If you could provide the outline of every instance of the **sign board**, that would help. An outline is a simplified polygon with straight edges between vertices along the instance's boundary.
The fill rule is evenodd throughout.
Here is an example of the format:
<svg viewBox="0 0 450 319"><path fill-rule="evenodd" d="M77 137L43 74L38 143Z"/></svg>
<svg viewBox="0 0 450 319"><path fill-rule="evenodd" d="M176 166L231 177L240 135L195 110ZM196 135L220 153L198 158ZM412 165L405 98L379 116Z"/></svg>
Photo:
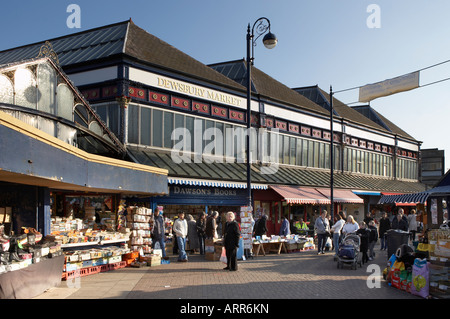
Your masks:
<svg viewBox="0 0 450 319"><path fill-rule="evenodd" d="M368 102L377 98L390 95L397 93L414 89L419 87L419 72L414 72L409 74L398 77L375 83L366 85L360 88L359 93L359 102Z"/></svg>
<svg viewBox="0 0 450 319"><path fill-rule="evenodd" d="M243 241L244 249L252 249L252 229L253 231L252 222L252 216L253 210L252 206L242 206L240 210L241 228L241 233Z"/></svg>

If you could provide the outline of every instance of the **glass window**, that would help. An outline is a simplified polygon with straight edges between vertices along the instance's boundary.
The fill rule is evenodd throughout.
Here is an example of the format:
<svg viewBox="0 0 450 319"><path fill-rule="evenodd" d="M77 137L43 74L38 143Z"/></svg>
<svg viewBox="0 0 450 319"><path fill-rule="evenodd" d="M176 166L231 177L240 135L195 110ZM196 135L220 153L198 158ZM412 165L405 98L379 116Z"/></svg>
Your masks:
<svg viewBox="0 0 450 319"><path fill-rule="evenodd" d="M325 168L325 144L320 142L319 143L319 167L321 168Z"/></svg>
<svg viewBox="0 0 450 319"><path fill-rule="evenodd" d="M139 107L136 105L130 104L128 107L128 142L138 144L139 142Z"/></svg>
<svg viewBox="0 0 450 319"><path fill-rule="evenodd" d="M302 140L300 138L296 138L296 165L301 166L302 164Z"/></svg>
<svg viewBox="0 0 450 319"><path fill-rule="evenodd" d="M14 104L14 96L13 85L10 79L6 76L2 74L0 74L0 103Z"/></svg>
<svg viewBox="0 0 450 319"><path fill-rule="evenodd" d="M112 103L108 105L108 120L107 122L109 127L111 131L117 135L119 135L119 105L116 103Z"/></svg>
<svg viewBox="0 0 450 319"><path fill-rule="evenodd" d="M289 164L290 162L289 158L290 152L290 143L289 136L283 136L283 163L285 164Z"/></svg>
<svg viewBox="0 0 450 319"><path fill-rule="evenodd" d="M35 109L37 108L37 94L36 81L34 76L30 70L25 68L19 68L15 71L14 80L15 102L14 104Z"/></svg>
<svg viewBox="0 0 450 319"><path fill-rule="evenodd" d="M48 63L43 63L38 66L37 72L38 98L38 109L44 112L52 114L56 114L55 105L56 81L56 75L54 70Z"/></svg>
<svg viewBox="0 0 450 319"><path fill-rule="evenodd" d="M302 140L302 155L301 153L302 159L302 166L308 166L308 141L306 140Z"/></svg>
<svg viewBox="0 0 450 319"><path fill-rule="evenodd" d="M216 154L224 155L225 153L225 138L224 123L220 122L216 122L215 125L216 131L217 129L217 134L221 134L222 135L222 139L217 139L216 142Z"/></svg>
<svg viewBox="0 0 450 319"><path fill-rule="evenodd" d="M152 145L156 147L162 147L163 145L163 133L162 129L163 123L163 111L155 109L153 109L152 130L152 139L153 137ZM193 120L192 123L193 125Z"/></svg>
<svg viewBox="0 0 450 319"><path fill-rule="evenodd" d="M330 150L330 144L323 144L324 146L324 168L328 168L327 169L331 168L330 163L330 155L331 157ZM334 151L334 148L333 149Z"/></svg>
<svg viewBox="0 0 450 319"><path fill-rule="evenodd" d="M74 96L71 89L65 84L60 84L57 88L57 115L66 119L72 121L73 117Z"/></svg>
<svg viewBox="0 0 450 319"><path fill-rule="evenodd" d="M140 128L140 144L146 145L150 146L151 144L151 115L152 111L150 108L142 107L141 107Z"/></svg>
<svg viewBox="0 0 450 319"><path fill-rule="evenodd" d="M291 165L295 165L296 163L296 138L294 137L290 137L290 163Z"/></svg>
<svg viewBox="0 0 450 319"><path fill-rule="evenodd" d="M308 141L308 157L307 166L309 167L313 167L314 163L313 158L314 160L314 142L312 141Z"/></svg>
<svg viewBox="0 0 450 319"><path fill-rule="evenodd" d="M173 146L172 140L171 138L172 132L174 128L173 119L173 113L169 112L164 112L164 147L167 148L172 148Z"/></svg>

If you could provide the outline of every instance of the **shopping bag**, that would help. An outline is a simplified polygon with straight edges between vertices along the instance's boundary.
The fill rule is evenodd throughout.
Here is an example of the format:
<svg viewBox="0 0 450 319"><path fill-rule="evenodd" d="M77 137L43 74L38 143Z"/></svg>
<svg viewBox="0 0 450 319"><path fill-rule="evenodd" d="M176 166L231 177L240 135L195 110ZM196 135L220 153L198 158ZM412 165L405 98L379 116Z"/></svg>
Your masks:
<svg viewBox="0 0 450 319"><path fill-rule="evenodd" d="M222 247L222 252L220 257L220 261L225 264L227 264L227 260L225 247Z"/></svg>
<svg viewBox="0 0 450 319"><path fill-rule="evenodd" d="M429 294L429 270L428 263L426 259L422 259L416 258L413 267L412 273L412 277L411 294L423 297L423 298L427 298Z"/></svg>
<svg viewBox="0 0 450 319"><path fill-rule="evenodd" d="M399 261L395 261L391 269L391 277L390 275L391 282L391 286L397 288L397 289L401 289L401 283L400 276L401 272L405 270L404 263Z"/></svg>

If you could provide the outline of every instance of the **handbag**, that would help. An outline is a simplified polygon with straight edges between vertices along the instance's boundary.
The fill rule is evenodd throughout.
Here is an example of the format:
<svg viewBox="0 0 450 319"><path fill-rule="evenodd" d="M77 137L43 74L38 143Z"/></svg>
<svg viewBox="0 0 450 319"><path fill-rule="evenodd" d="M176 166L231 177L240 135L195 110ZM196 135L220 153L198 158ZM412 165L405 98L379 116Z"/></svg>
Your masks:
<svg viewBox="0 0 450 319"><path fill-rule="evenodd" d="M227 264L226 250L225 247L222 247L222 252L220 257L220 261L225 264Z"/></svg>

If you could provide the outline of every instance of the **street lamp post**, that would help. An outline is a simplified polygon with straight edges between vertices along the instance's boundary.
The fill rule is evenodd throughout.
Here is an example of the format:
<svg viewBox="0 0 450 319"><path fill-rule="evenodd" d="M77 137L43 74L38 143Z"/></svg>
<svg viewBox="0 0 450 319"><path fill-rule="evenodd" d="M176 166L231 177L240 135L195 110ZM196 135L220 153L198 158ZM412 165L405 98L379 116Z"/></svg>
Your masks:
<svg viewBox="0 0 450 319"><path fill-rule="evenodd" d="M330 198L331 202L330 209L331 222L334 222L334 139L333 118L333 93L332 86L330 86L330 135L331 133L330 142Z"/></svg>
<svg viewBox="0 0 450 319"><path fill-rule="evenodd" d="M275 47L278 41L275 35L270 32L270 22L267 18L263 17L255 21L251 29L248 23L247 36L247 84L247 135L247 177L248 207L252 206L251 177L251 158L250 154L251 146L250 142L251 116L251 66L253 65L254 55L254 48L256 45L256 40L267 31L269 32L264 36L263 41L265 48L271 49ZM255 25L256 27L256 39L255 36Z"/></svg>

